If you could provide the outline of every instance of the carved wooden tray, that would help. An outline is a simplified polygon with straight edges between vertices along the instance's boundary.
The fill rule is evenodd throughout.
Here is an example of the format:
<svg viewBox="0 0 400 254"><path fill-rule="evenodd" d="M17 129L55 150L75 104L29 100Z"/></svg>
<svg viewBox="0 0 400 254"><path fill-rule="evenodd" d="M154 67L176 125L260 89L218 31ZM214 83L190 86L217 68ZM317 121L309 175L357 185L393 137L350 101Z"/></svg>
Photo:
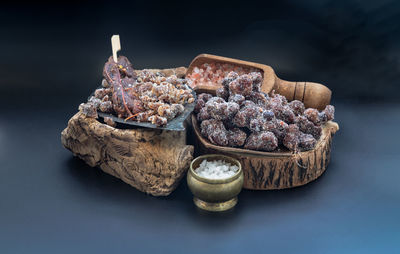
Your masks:
<svg viewBox="0 0 400 254"><path fill-rule="evenodd" d="M323 127L322 134L313 150L302 152L295 154L289 151L285 152L264 152L238 148L217 146L210 143L209 141L202 137L196 117L192 114L192 123L195 135L195 147L200 154L207 154L214 153L227 155L236 158L241 162L244 174L244 188L256 190L267 190L291 188L306 184L318 178L326 169L330 160L331 145L333 136L339 128L336 122L329 121Z"/></svg>
<svg viewBox="0 0 400 254"><path fill-rule="evenodd" d="M278 77L270 66L263 64L256 63L230 58L207 54L201 54L194 58L187 70L187 74L192 73L194 67L198 67L205 63L227 63L249 68L255 68L261 70L263 75L263 82L261 88L261 90L266 93L270 93L273 89L277 93L283 95L289 100L299 100L304 102L305 106L319 109L320 110L324 109L330 102L331 96L331 90L327 87L321 84L312 82L295 82L283 80ZM218 86L199 85L194 89L212 90L216 90Z"/></svg>
<svg viewBox="0 0 400 254"><path fill-rule="evenodd" d="M98 167L103 171L116 177L136 188L141 191L156 196L165 196L170 194L178 185L180 181L185 174L193 158L193 146L186 144L186 131L168 131L148 128L120 129L109 126L101 123L95 119L86 117L81 112L77 112L68 122L68 126L61 132L61 141L65 148L69 149L74 155L82 159L91 167Z"/></svg>

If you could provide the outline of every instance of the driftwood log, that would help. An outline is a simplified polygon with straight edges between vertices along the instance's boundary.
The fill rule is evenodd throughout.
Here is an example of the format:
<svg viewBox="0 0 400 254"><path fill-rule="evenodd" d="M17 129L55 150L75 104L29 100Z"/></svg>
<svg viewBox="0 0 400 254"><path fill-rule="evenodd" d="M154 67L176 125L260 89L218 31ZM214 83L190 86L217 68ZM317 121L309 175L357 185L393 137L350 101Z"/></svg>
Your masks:
<svg viewBox="0 0 400 254"><path fill-rule="evenodd" d="M78 112L69 120L67 128L62 131L61 136L62 144L68 149L72 151L74 155L79 157L92 167L98 167L105 172L118 178L143 192L156 196L165 196L170 194L177 186L182 177L184 176L193 158L193 146L186 145L186 131L168 131L162 130L141 128L133 129L118 129L99 122L95 119L86 117L82 113Z"/></svg>
<svg viewBox="0 0 400 254"><path fill-rule="evenodd" d="M192 115L192 122L195 134L196 150L201 154L206 154L215 153L227 155L236 158L241 162L244 174L244 188L256 190L267 190L291 188L306 184L318 178L326 169L330 161L330 157L332 138L334 134L339 128L337 123L330 121L323 126L322 135L313 150L302 152L295 154L288 152L263 152L237 148L216 146L210 143L209 141L202 137L196 118Z"/></svg>

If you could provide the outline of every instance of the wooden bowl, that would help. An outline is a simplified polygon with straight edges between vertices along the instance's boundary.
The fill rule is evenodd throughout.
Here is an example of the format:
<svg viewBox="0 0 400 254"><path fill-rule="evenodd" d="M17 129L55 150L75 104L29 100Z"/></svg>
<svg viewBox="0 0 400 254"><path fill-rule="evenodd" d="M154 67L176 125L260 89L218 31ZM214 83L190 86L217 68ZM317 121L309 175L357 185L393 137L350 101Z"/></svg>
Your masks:
<svg viewBox="0 0 400 254"><path fill-rule="evenodd" d="M201 54L194 58L187 70L186 74L192 73L194 67L198 67L205 63L213 63L217 62L222 63L227 63L248 68L257 68L263 73L263 81L261 89L263 92L268 93L273 90L277 93L286 97L289 101L294 100L299 100L303 102L307 108L309 107L316 108L320 110L324 109L326 105L330 104L331 94L331 90L327 87L321 84L312 82L298 82L286 81L279 78L271 67L267 65L256 63L230 58L206 54ZM215 90L219 87L217 86L213 86L201 85L196 87L196 89Z"/></svg>
<svg viewBox="0 0 400 254"><path fill-rule="evenodd" d="M195 143L197 151L201 154L206 154L215 153L230 156L237 159L241 163L244 175L244 183L243 188L257 190L267 190L291 188L306 184L318 178L326 169L330 160L331 145L333 136L339 128L337 123L330 121L323 126L322 134L313 150L302 152L295 154L291 152L266 152L237 148L217 146L212 144L202 136L199 127L196 117L192 114L192 123L195 135Z"/></svg>

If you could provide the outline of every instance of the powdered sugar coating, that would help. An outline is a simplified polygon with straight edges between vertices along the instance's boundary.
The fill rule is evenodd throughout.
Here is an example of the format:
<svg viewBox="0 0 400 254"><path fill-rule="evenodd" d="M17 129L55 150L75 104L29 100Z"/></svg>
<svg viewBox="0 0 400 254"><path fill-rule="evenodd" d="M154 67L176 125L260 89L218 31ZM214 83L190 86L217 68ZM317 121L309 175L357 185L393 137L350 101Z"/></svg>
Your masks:
<svg viewBox="0 0 400 254"><path fill-rule="evenodd" d="M256 85L262 83L262 76L255 73L240 75L231 71L223 80L223 87L217 90L217 96L209 98L206 103L202 102L198 103L198 107L201 108L197 115L198 121L203 121L200 126L202 134L205 137L212 143L218 145L236 147L241 147L248 149L267 151L272 151L286 149L293 151L303 151L313 149L322 133L322 127L321 125L334 118L334 107L329 105L321 112L313 108L305 109L304 104L296 100L289 103L283 95L275 94L273 90L270 95L260 92ZM200 98L206 97L202 93Z"/></svg>
<svg viewBox="0 0 400 254"><path fill-rule="evenodd" d="M274 151L278 146L278 141L275 135L271 132L265 131L267 132L263 132L255 133L251 134L247 140L245 145L244 148L248 149L257 150L270 151Z"/></svg>
<svg viewBox="0 0 400 254"><path fill-rule="evenodd" d="M193 88L199 85L216 86L221 86L225 83L229 83L236 78L241 75L250 73L255 72L261 74L261 70L254 68L248 68L230 64L224 63L215 63L205 63L198 67L194 67L192 72L186 75L188 82L189 86ZM223 81L226 77L228 80L224 82Z"/></svg>

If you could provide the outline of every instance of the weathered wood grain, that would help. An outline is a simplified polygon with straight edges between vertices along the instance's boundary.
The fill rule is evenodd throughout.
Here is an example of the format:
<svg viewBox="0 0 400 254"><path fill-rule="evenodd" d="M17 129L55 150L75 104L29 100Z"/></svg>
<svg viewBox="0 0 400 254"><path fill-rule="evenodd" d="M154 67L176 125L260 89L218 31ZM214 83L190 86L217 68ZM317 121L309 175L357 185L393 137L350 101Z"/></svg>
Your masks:
<svg viewBox="0 0 400 254"><path fill-rule="evenodd" d="M105 172L118 178L143 192L156 196L165 196L170 194L177 186L179 182L186 172L193 157L193 146L186 145L186 131L180 132L141 128L133 129L118 129L101 123L95 119L85 117L82 113L78 112L69 120L67 128L62 131L61 136L61 141L64 146L92 167L98 167Z"/></svg>
<svg viewBox="0 0 400 254"><path fill-rule="evenodd" d="M244 173L244 188L258 190L266 190L290 188L300 186L308 183L318 178L326 169L330 161L330 157L332 138L334 134L339 128L338 124L334 122L328 122L323 128L322 135L314 149L296 154L289 152L265 152L236 148L216 146L212 144L202 137L196 118L192 115L192 122L194 130L197 151L201 154L205 154L216 153L231 156L237 159L241 162Z"/></svg>

